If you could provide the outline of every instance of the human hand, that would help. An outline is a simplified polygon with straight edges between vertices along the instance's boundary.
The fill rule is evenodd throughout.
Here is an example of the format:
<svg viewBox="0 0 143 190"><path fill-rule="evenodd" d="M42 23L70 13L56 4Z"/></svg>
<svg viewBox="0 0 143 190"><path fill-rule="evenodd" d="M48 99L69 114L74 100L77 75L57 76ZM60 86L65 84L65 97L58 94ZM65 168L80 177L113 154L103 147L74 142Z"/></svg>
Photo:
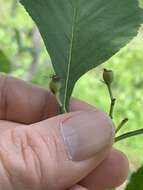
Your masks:
<svg viewBox="0 0 143 190"><path fill-rule="evenodd" d="M58 106L56 100L50 93L45 90L10 77L1 76L0 79L0 141L0 190L23 190L27 189L32 190L106 190L118 186L126 179L128 171L128 162L125 156L120 152L111 148L112 146L114 136L112 123L108 116L100 111L80 101L74 100L71 101L70 110L72 112L58 116Z"/></svg>

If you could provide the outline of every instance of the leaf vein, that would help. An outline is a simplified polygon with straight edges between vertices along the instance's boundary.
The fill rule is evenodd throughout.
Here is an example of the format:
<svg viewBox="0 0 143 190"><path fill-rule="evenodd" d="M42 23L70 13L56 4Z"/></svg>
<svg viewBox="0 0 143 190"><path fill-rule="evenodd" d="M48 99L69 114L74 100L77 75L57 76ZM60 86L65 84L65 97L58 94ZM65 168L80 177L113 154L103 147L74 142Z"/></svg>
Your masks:
<svg viewBox="0 0 143 190"><path fill-rule="evenodd" d="M77 18L77 7L74 7L73 22L72 27L71 38L69 52L68 66L67 70L66 81L65 85L64 100L63 106L65 109L66 105L67 95L68 89L68 85L69 81L70 71L72 59L72 54L73 46L74 38L75 26Z"/></svg>

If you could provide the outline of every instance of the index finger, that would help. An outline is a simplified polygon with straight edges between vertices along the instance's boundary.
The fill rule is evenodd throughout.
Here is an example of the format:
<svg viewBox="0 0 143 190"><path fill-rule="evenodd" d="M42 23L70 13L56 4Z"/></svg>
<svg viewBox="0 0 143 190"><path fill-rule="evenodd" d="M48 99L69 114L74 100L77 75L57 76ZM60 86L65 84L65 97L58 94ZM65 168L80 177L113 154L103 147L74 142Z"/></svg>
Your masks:
<svg viewBox="0 0 143 190"><path fill-rule="evenodd" d="M56 100L51 93L46 90L36 86L37 85L32 85L21 80L8 76L0 76L0 119L2 120L6 120L27 124L29 124L40 121L47 118L51 117L57 114L58 114L58 106Z"/></svg>
<svg viewBox="0 0 143 190"><path fill-rule="evenodd" d="M17 122L19 123L30 124L55 116L59 113L59 107L57 102L55 98L52 93L51 93L47 90L39 87L35 85L30 84L22 80L18 79L8 76L0 76L0 120L5 120ZM84 110L88 110L95 109L95 108L81 101L74 99L72 99L70 105L70 111Z"/></svg>

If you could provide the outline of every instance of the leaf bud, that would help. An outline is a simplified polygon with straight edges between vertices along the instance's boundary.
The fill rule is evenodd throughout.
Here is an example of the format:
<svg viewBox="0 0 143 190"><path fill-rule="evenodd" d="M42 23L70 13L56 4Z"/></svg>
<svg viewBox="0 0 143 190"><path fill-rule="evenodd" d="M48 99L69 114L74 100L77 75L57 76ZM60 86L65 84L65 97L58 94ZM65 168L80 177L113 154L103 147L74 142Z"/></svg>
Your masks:
<svg viewBox="0 0 143 190"><path fill-rule="evenodd" d="M61 88L61 77L57 75L53 75L51 78L51 80L49 84L50 89L52 92L52 93L56 95L60 90Z"/></svg>
<svg viewBox="0 0 143 190"><path fill-rule="evenodd" d="M104 69L103 75L103 79L104 81L107 85L111 85L111 83L112 83L114 78L114 74L112 70L110 70Z"/></svg>

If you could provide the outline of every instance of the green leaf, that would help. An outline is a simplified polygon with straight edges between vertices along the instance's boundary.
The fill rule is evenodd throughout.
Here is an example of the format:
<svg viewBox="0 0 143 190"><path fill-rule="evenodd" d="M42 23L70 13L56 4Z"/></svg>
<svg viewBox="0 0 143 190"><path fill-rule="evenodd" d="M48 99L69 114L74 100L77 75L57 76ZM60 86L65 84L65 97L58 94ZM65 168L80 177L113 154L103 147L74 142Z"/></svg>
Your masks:
<svg viewBox="0 0 143 190"><path fill-rule="evenodd" d="M142 167L138 169L139 170L132 174L132 175L129 183L125 189L126 190L143 190L143 165Z"/></svg>
<svg viewBox="0 0 143 190"><path fill-rule="evenodd" d="M62 87L60 94L60 99L64 106L67 106L75 83L84 73L104 62L112 56L132 39L136 35L140 25L143 20L143 11L139 8L137 0L21 0L21 2L29 13L38 26L48 51L51 57L56 74L63 78Z"/></svg>
<svg viewBox="0 0 143 190"><path fill-rule="evenodd" d="M9 73L10 71L10 66L11 64L9 60L5 54L1 49L0 52L0 72Z"/></svg>

